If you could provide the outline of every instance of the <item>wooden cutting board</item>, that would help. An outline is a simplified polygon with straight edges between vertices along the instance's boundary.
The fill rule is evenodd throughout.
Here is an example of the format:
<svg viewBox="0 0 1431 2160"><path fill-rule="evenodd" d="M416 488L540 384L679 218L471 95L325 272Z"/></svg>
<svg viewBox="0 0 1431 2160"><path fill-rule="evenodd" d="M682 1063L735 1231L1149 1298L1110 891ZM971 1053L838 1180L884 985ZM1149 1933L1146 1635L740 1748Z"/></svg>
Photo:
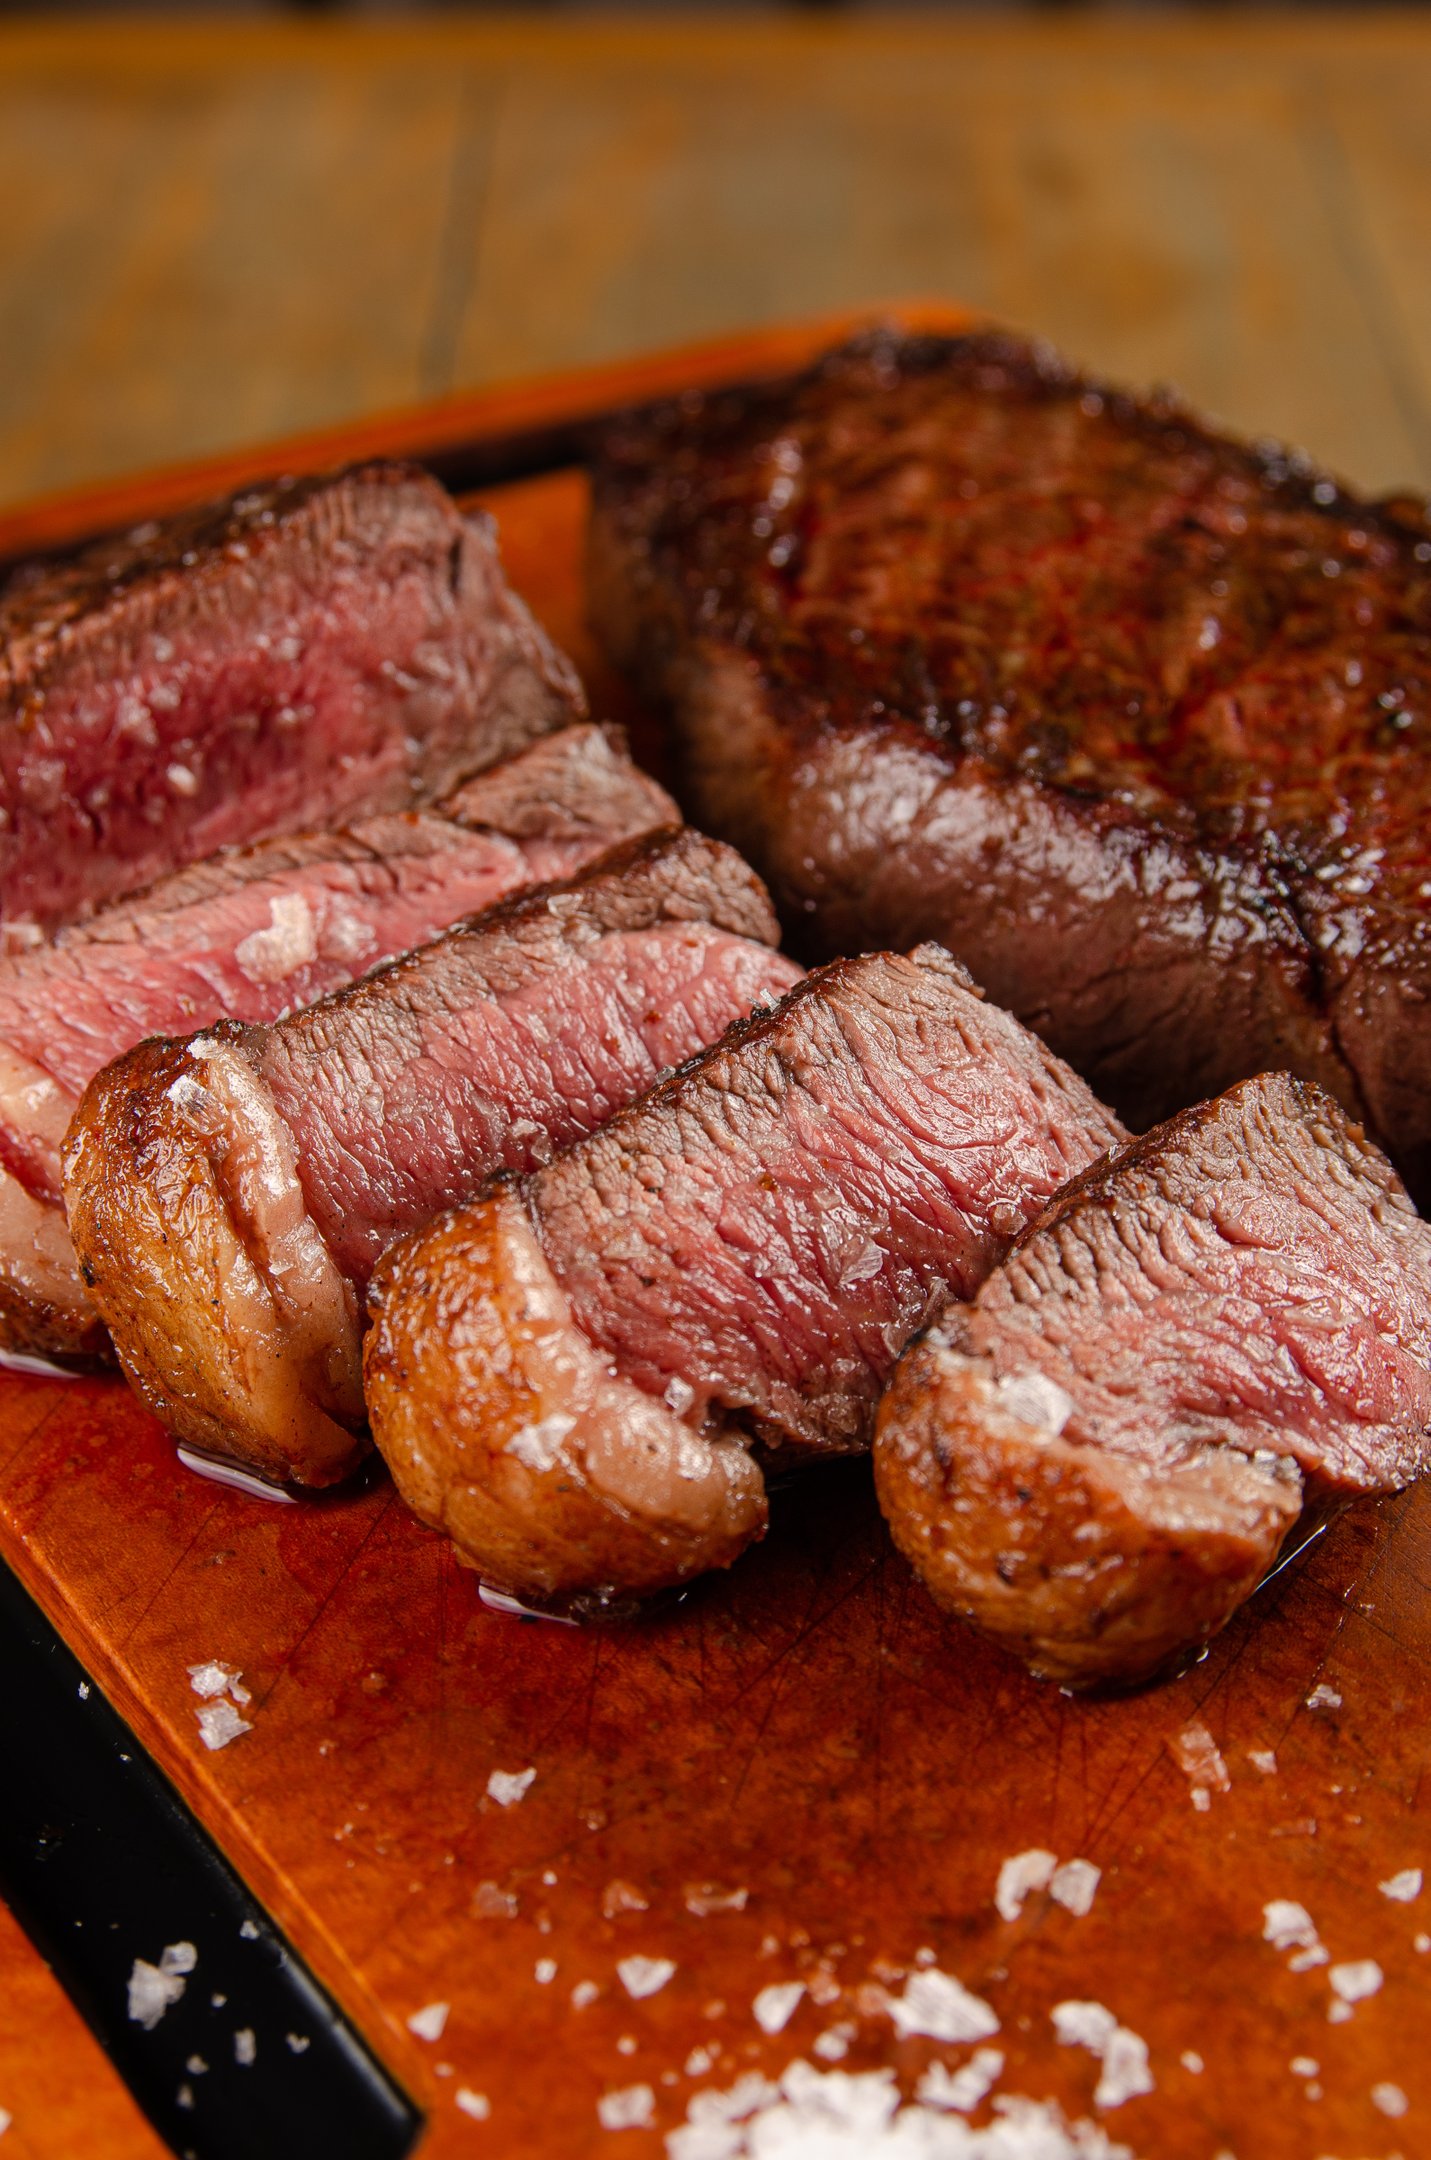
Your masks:
<svg viewBox="0 0 1431 2160"><path fill-rule="evenodd" d="M999 2096L1055 2102L1143 2160L1388 2160L1431 2152L1431 2078L1421 2038L1431 2004L1431 1899L1407 1872L1431 1867L1430 1497L1351 1511L1262 1591L1199 1665L1169 1685L1128 1700L1086 1702L1040 1685L936 1611L886 1540L863 1465L832 1468L781 1494L766 1545L640 1623L584 1631L501 1616L380 1480L316 1505L276 1507L179 1472L163 1434L119 1384L0 1377L0 1549L322 1979L428 2114L425 2155L656 2155L695 2095L805 2059L822 2071L892 2070L906 2098L932 2063L957 2071L974 2048L907 2030L926 1966L957 1978L998 2018ZM581 617L582 472L571 468L490 491L513 580L586 672L597 711L635 719L643 746L659 740L597 658ZM1118 2102L1091 2051L1056 2037L1053 2008L1094 2001L1146 2045L1151 2089ZM188 1667L210 1659L242 1671L250 1728L217 1753L202 1746ZM1042 1889L995 1905L1001 1866L1033 1849L1101 1871L1087 1911ZM1278 1948L1264 1933L1275 1900L1306 1908L1317 1942ZM532 1771L521 1797L504 1803L491 1775ZM98 2128L86 2152L114 2160L123 2148Z"/></svg>

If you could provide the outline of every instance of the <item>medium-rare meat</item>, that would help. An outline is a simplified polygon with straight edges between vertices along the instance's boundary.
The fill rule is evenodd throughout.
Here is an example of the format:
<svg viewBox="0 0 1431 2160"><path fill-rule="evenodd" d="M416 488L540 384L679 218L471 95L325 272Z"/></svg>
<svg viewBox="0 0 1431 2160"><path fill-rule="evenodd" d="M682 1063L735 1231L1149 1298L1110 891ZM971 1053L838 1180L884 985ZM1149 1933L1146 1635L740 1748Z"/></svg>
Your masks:
<svg viewBox="0 0 1431 2160"><path fill-rule="evenodd" d="M1298 1522L1350 1496L1397 1489L1426 1466L1431 1417L1431 1236L1385 1159L1319 1088L1272 1073L1179 1116L1069 1185L970 1301L954 1305L904 1356L881 1408L875 1474L892 1533L939 1601L1018 1651L1039 1674L1062 1682L1137 1681L1213 1634L1262 1579Z"/></svg>
<svg viewBox="0 0 1431 2160"><path fill-rule="evenodd" d="M36 566L16 575L0 597L0 929L12 947L227 845L425 802L585 709L578 680L504 582L490 521L463 517L438 483L414 467L371 463L332 477L282 480L96 547L74 562Z"/></svg>
<svg viewBox="0 0 1431 2160"><path fill-rule="evenodd" d="M949 1290L966 1295L1057 1187L1125 1135L1078 1078L1009 1016L983 1000L962 969L937 947L910 956L874 955L829 966L523 1184L500 1190L402 1246L379 1269L366 1371L374 1435L406 1498L498 1586L519 1596L601 1603L728 1562L764 1525L763 1481L740 1443L756 1439L766 1455L808 1459L866 1445L877 1396L907 1338Z"/></svg>
<svg viewBox="0 0 1431 2160"><path fill-rule="evenodd" d="M65 1170L69 1223L95 1300L136 1389L185 1443L281 1479L321 1485L344 1475L361 1452L365 1421L359 1373L362 1291L386 1241L474 1192L495 1168L526 1169L594 1126L760 1001L783 993L799 971L771 949L777 928L764 887L734 851L690 831L664 832L609 853L578 879L505 903L343 992L269 1028L223 1025L185 1041L144 1043L91 1083L70 1133Z"/></svg>
<svg viewBox="0 0 1431 2160"><path fill-rule="evenodd" d="M796 948L808 957L936 936L1139 1128L1262 1068L1291 1067L1371 1118L1417 1193L1431 1194L1431 534L1422 506L1365 502L1290 455L1223 437L1164 395L1141 401L1086 379L1046 350L1003 334L905 339L891 333L863 339L783 384L686 398L614 425L597 468L589 561L592 615L613 653L675 715L688 813L742 847L769 880Z"/></svg>
<svg viewBox="0 0 1431 2160"><path fill-rule="evenodd" d="M392 813L340 831L265 842L174 874L137 899L119 903L35 951L0 958L0 1353L81 1365L106 1355L108 1342L79 1273L62 1216L60 1149L83 1088L100 1068L147 1035L186 1032L226 1016L264 1022L347 984L383 960L428 941L451 923L521 888L571 875L618 840L671 823L678 813L663 790L631 764L618 740L587 723L549 736L466 785L434 811Z"/></svg>

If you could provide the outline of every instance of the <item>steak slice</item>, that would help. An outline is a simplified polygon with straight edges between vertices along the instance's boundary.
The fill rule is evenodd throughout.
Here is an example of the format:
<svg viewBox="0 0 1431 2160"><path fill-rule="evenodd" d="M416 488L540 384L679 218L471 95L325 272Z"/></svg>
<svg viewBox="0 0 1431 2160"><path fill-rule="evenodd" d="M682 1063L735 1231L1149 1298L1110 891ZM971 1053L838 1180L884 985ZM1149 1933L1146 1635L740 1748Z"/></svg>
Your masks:
<svg viewBox="0 0 1431 2160"><path fill-rule="evenodd" d="M1427 1465L1431 1414L1431 1237L1384 1158L1317 1087L1271 1073L1181 1115L1071 1183L969 1302L954 1305L904 1356L881 1408L875 1474L893 1536L939 1601L1015 1649L1041 1677L1076 1683L1143 1680L1217 1631L1262 1579L1305 1512L1406 1484Z"/></svg>
<svg viewBox="0 0 1431 2160"><path fill-rule="evenodd" d="M83 1089L98 1070L147 1035L185 1032L227 1016L264 1022L313 1000L517 889L574 874L617 840L670 823L677 813L663 790L630 763L619 740L586 723L552 735L469 783L433 812L389 813L343 831L267 841L172 875L138 897L58 933L52 945L0 959L0 1352L78 1364L106 1355L108 1341L80 1277L63 1221L60 1148Z"/></svg>
<svg viewBox="0 0 1431 2160"><path fill-rule="evenodd" d="M123 1366L141 1396L185 1443L280 1479L322 1485L345 1475L360 1455L365 1424L359 1372L362 1290L385 1243L474 1192L494 1169L525 1170L605 1118L759 1001L784 992L799 971L770 949L777 927L762 885L734 852L691 831L665 831L611 852L575 881L545 888L486 912L347 990L268 1028L225 1024L184 1041L149 1041L110 1066L89 1087L69 1135L65 1193L76 1249Z"/></svg>
<svg viewBox="0 0 1431 2160"><path fill-rule="evenodd" d="M810 1458L865 1446L878 1394L907 1338L949 1291L967 1295L1053 1190L1125 1135L1078 1078L1008 1015L985 1002L958 963L932 945L907 958L884 954L829 965L516 1189L498 1192L401 1247L379 1269L366 1372L374 1435L406 1498L496 1584L520 1596L605 1603L728 1561L764 1524L762 1484L731 1450L753 1437L768 1455Z"/></svg>
<svg viewBox="0 0 1431 2160"><path fill-rule="evenodd" d="M1431 1194L1431 533L1421 505L1362 501L1291 455L1225 438L1165 396L1141 401L1086 379L1049 352L1002 333L907 339L891 333L860 340L784 384L682 399L614 426L597 467L589 559L592 615L612 652L675 715L690 813L743 848L768 878L796 946L806 957L937 936L1138 1127L1258 1070L1287 1065L1373 1120L1417 1194Z"/></svg>
<svg viewBox="0 0 1431 2160"><path fill-rule="evenodd" d="M0 923L12 947L225 846L424 802L585 710L577 678L503 580L491 521L463 517L435 479L411 466L371 463L331 477L280 480L94 548L74 562L31 566L0 595Z"/></svg>

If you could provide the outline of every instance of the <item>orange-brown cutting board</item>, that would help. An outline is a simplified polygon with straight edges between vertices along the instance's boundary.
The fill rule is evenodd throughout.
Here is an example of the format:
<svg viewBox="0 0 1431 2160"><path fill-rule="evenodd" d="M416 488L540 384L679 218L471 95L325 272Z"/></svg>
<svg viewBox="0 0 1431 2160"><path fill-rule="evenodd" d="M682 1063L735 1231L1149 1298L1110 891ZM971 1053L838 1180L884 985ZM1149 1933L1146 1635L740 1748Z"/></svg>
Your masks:
<svg viewBox="0 0 1431 2160"><path fill-rule="evenodd" d="M890 2068L907 2096L933 2061L957 2070L972 2047L900 2034L891 2008L924 1964L956 1976L998 2016L999 2096L1054 2101L1144 2160L1385 2160L1431 2153L1431 1894L1402 1896L1431 1857L1428 1778L1431 1504L1423 1493L1349 1513L1262 1592L1198 1666L1170 1685L1126 1701L1083 1702L1036 1683L935 1610L886 1541L862 1465L830 1470L781 1495L767 1544L641 1623L584 1631L493 1614L442 1542L412 1521L383 1481L312 1506L275 1507L181 1473L162 1434L119 1384L0 1377L0 1547L295 1943L428 2114L425 2154L655 2155L695 2094L805 2058L822 2070ZM491 491L514 581L587 671L597 710L633 713L584 631L579 570L585 480L573 470ZM1094 2055L1058 2041L1049 2013L1066 2000L1099 2002L1147 2044L1151 2091L1100 2107ZM1086 1913L1035 1890L1011 1919L994 1904L1001 1863L1034 1847L1102 1871ZM187 1667L214 1658L243 1671L252 1728L215 1754L202 1747ZM1322 1956L1264 1940L1264 1907L1278 1899L1306 1907ZM598 2103L634 2088L648 2127L603 2128ZM632 1996L619 1969L630 1957L671 1963L656 1991ZM493 1771L536 1773L511 1805L488 1796ZM434 2003L449 2006L439 2039L423 2039L406 2021ZM766 1988L802 1983L782 2031L774 2023Z"/></svg>

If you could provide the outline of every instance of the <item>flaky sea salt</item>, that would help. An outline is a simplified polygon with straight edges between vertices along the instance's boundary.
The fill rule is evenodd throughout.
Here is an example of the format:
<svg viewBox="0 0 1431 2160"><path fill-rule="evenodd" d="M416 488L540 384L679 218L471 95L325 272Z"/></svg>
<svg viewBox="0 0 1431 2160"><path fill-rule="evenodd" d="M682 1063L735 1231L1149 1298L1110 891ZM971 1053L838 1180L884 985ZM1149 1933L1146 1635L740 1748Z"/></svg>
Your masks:
<svg viewBox="0 0 1431 2160"><path fill-rule="evenodd" d="M891 2069L862 2073L822 2072L797 2059L775 2085L751 2072L726 2091L704 2091L691 2096L686 2123L666 2136L667 2160L1132 2160L1127 2148L1111 2143L1101 2128L1089 2122L1069 2124L1055 2105L1014 2097L994 2100L996 2120L976 2130L945 2109L903 2103Z"/></svg>
<svg viewBox="0 0 1431 2160"><path fill-rule="evenodd" d="M1193 1805L1206 1812L1212 1791L1227 1792L1230 1788L1230 1780L1225 1761L1206 1725L1197 1720L1185 1728L1167 1746L1189 1782Z"/></svg>
<svg viewBox="0 0 1431 2160"><path fill-rule="evenodd" d="M197 1951L192 1943L182 1941L164 1948L157 1966L138 1958L134 1960L127 1990L128 2017L146 2030L153 2030L171 2006L180 2000L185 1991L187 1977L197 1965Z"/></svg>
<svg viewBox="0 0 1431 2160"><path fill-rule="evenodd" d="M1313 1710L1329 1710L1341 1708L1343 1700L1341 1694L1326 1683L1319 1683L1305 1699L1306 1707Z"/></svg>
<svg viewBox="0 0 1431 2160"><path fill-rule="evenodd" d="M1377 1993L1383 1984L1383 1972L1377 1961L1366 1959L1346 1962L1331 1967L1327 1977L1332 1989L1339 2000L1347 2004L1353 2004Z"/></svg>
<svg viewBox="0 0 1431 2160"><path fill-rule="evenodd" d="M1408 2111L1409 2102L1403 2090L1392 2082L1382 2082L1372 2087L1370 2096L1374 2105L1387 2117L1394 2119L1404 2116Z"/></svg>
<svg viewBox="0 0 1431 2160"><path fill-rule="evenodd" d="M1400 1871L1378 1885L1380 1892L1389 1899L1400 1902L1411 1902L1421 1894L1423 1883L1423 1873L1420 1868L1410 1867Z"/></svg>
<svg viewBox="0 0 1431 2160"><path fill-rule="evenodd" d="M1327 1954L1321 1945L1315 1925L1305 1907L1295 1901L1278 1899L1267 1902L1263 1908L1263 1938L1279 1951L1292 1949L1299 1954L1290 1961L1291 1969L1300 1971L1327 1961Z"/></svg>
<svg viewBox="0 0 1431 2160"><path fill-rule="evenodd" d="M12 2125L14 2119L12 2113L0 2106L0 2136L4 2135Z"/></svg>
<svg viewBox="0 0 1431 2160"><path fill-rule="evenodd" d="M1273 1750L1261 1748L1249 1748L1247 1752L1248 1760L1261 1774L1269 1776L1276 1775L1278 1767L1276 1755Z"/></svg>
<svg viewBox="0 0 1431 2160"><path fill-rule="evenodd" d="M570 2000L574 2009L581 2010L587 2007L599 1997L600 1989L596 1983L588 1979L578 1983L573 1989Z"/></svg>
<svg viewBox="0 0 1431 2160"><path fill-rule="evenodd" d="M1061 2044L1083 2046L1100 2059L1101 2070L1094 2097L1097 2106L1110 2109L1154 2089L1146 2044L1140 2036L1121 2024L1106 2006L1096 2001L1070 2000L1057 2005L1051 2013L1056 2035Z"/></svg>
<svg viewBox="0 0 1431 2160"><path fill-rule="evenodd" d="M676 1971L676 1963L670 1959L633 1955L619 1961L616 1969L623 1986L632 1999L642 1999L653 1995L664 1988Z"/></svg>
<svg viewBox="0 0 1431 2160"><path fill-rule="evenodd" d="M535 1780L536 1772L533 1766L517 1772L494 1770L489 1776L486 1787L487 1796L501 1806L506 1807L519 1803L523 1799Z"/></svg>
<svg viewBox="0 0 1431 2160"><path fill-rule="evenodd" d="M797 1980L784 1983L773 1983L760 1990L753 2001L753 2014L758 2025L769 2035L776 2035L785 2029L805 1991L804 1984Z"/></svg>
<svg viewBox="0 0 1431 2160"><path fill-rule="evenodd" d="M250 2068L256 2062L256 2036L252 2028L238 2028L234 2034L234 2055L237 2065Z"/></svg>
<svg viewBox="0 0 1431 2160"><path fill-rule="evenodd" d="M1084 1859L1072 1859L1055 1870L1048 1887L1050 1896L1072 1914L1079 1917L1085 1916L1091 1908L1101 1876L1101 1869Z"/></svg>
<svg viewBox="0 0 1431 2160"><path fill-rule="evenodd" d="M1204 2058L1196 2051L1188 2049L1182 2052L1179 2059L1183 2067L1192 2075L1201 2075L1205 2068Z"/></svg>
<svg viewBox="0 0 1431 2160"><path fill-rule="evenodd" d="M487 2097L463 2085L457 2089L454 2095L455 2106L465 2115L476 2121L486 2121L490 2115L490 2104Z"/></svg>
<svg viewBox="0 0 1431 2160"><path fill-rule="evenodd" d="M606 2093L597 2101L597 2114L602 2127L609 2131L649 2127L654 2120L655 2097L650 2084L638 2084L630 2087Z"/></svg>
<svg viewBox="0 0 1431 2160"><path fill-rule="evenodd" d="M196 1712L201 1739L205 1747L212 1751L220 1750L244 1733L252 1729L251 1722L243 1718L233 1704L225 1697L206 1702Z"/></svg>
<svg viewBox="0 0 1431 2160"><path fill-rule="evenodd" d="M611 1918L626 1912L643 1912L649 1909L649 1900L638 1887L622 1879L616 1879L608 1883L602 1894L601 1907L604 1917Z"/></svg>
<svg viewBox="0 0 1431 2160"><path fill-rule="evenodd" d="M435 2043L443 2036L451 2008L447 2001L435 2001L412 2013L406 2020L408 2029L416 2036L426 2041Z"/></svg>
<svg viewBox="0 0 1431 2160"><path fill-rule="evenodd" d="M729 1911L743 1911L747 1905L749 1893L744 1886L726 1888L710 1883L686 1884L683 1895L686 1909L699 1918Z"/></svg>
<svg viewBox="0 0 1431 2160"><path fill-rule="evenodd" d="M966 1989L958 1979L932 1967L910 1974L902 1996L889 2001L889 2014L901 2039L919 2034L950 2043L982 2040L999 2032L999 2019L989 2004Z"/></svg>
<svg viewBox="0 0 1431 2160"><path fill-rule="evenodd" d="M1032 1848L1006 1858L1001 1864L995 1891L995 1905L1001 1919L1010 1924L1019 1918L1027 1895L1048 1887L1058 1863L1056 1855L1042 1848Z"/></svg>
<svg viewBox="0 0 1431 2160"><path fill-rule="evenodd" d="M981 2047L957 2072L951 2073L945 2064L937 2061L929 2065L916 2089L916 2097L922 2104L942 2110L969 2113L982 2102L1002 2073L1005 2059L1001 2051Z"/></svg>

